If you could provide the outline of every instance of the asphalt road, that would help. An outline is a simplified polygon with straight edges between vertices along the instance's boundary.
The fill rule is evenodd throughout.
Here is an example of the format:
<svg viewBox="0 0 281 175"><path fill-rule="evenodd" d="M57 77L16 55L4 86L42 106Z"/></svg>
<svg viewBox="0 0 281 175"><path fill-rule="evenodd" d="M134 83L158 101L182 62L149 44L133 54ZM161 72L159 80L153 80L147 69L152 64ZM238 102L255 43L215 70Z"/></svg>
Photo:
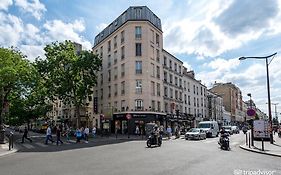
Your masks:
<svg viewBox="0 0 281 175"><path fill-rule="evenodd" d="M54 174L77 175L81 174L108 175L141 175L145 174L154 175L184 175L188 174L193 175L245 175L257 173L265 173L274 175L281 174L281 159L277 157L273 157L245 151L239 148L239 144L244 143L244 134L234 135L230 137L231 151L224 151L219 149L217 142L218 138L210 138L206 140L198 141L189 141L182 139L164 141L162 147L150 148L146 147L145 141L141 140L132 141L103 139L100 143L96 142L62 145L61 146L49 145L45 147L26 148L19 152L6 156L0 157L0 174L7 175L49 175Z"/></svg>

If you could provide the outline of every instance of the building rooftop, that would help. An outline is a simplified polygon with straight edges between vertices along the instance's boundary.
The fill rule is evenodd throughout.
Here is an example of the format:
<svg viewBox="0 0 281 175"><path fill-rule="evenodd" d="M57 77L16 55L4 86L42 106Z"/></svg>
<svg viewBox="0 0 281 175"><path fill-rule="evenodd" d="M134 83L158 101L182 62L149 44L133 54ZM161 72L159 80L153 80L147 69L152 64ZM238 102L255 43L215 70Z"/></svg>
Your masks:
<svg viewBox="0 0 281 175"><path fill-rule="evenodd" d="M117 18L102 31L97 35L95 37L94 47L104 40L106 38L111 34L118 29L124 24L128 21L148 21L157 28L161 31L162 31L161 25L161 21L148 7L144 6L131 6L125 11Z"/></svg>

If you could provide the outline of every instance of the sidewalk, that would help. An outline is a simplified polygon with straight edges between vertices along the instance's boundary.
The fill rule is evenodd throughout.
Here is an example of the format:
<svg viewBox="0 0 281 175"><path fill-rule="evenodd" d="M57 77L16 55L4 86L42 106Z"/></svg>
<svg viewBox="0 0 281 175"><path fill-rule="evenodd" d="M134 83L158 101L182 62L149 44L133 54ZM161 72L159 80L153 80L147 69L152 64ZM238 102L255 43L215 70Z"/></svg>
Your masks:
<svg viewBox="0 0 281 175"><path fill-rule="evenodd" d="M276 134L274 135L273 136L274 144L270 144L270 142L268 141L264 141L264 151L262 151L262 141L254 141L254 147L250 146L250 148L249 149L249 145L243 144L245 145L240 145L240 149L241 148L245 150L257 153L264 154L268 155L281 157L281 138Z"/></svg>
<svg viewBox="0 0 281 175"><path fill-rule="evenodd" d="M16 152L18 150L15 148L15 144L14 147L14 148L10 150L9 149L9 144L6 140L5 144L0 144L0 157L6 155Z"/></svg>

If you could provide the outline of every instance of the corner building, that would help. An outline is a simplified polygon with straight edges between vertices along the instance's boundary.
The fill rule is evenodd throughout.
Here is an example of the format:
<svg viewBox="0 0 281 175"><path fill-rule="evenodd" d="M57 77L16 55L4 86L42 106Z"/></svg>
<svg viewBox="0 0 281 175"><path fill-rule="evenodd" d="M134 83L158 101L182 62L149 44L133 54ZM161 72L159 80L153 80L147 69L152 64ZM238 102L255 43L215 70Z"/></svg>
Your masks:
<svg viewBox="0 0 281 175"><path fill-rule="evenodd" d="M183 92L182 81L182 71L183 67L181 61L175 58L163 49L163 38L161 25L161 21L150 9L145 6L138 6L136 7L130 7L95 37L93 52L101 57L103 61L101 69L98 76L98 82L94 92L94 112L99 121L100 127L108 126L112 133L116 128L119 133L133 133L137 125L142 130L147 122L154 122L167 127L167 114L168 108L170 113L174 114L176 109L183 111L183 101L182 96ZM177 82L174 86L169 99L164 96L164 87L165 75L163 70L164 58L173 57L176 62L170 64L175 64L177 70L173 74L177 75L176 77L172 75L172 79ZM100 116L103 120L99 120Z"/></svg>

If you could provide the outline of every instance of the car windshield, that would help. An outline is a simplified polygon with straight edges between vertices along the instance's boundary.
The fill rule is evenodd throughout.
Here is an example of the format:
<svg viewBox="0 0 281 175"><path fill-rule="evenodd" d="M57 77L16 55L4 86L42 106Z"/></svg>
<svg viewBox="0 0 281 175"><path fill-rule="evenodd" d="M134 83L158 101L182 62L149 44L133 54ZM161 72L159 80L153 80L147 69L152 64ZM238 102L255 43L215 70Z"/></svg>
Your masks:
<svg viewBox="0 0 281 175"><path fill-rule="evenodd" d="M201 123L200 125L199 123L199 128L210 128L211 127L210 123Z"/></svg>
<svg viewBox="0 0 281 175"><path fill-rule="evenodd" d="M193 128L188 131L190 132L199 132L200 130L196 128Z"/></svg>

